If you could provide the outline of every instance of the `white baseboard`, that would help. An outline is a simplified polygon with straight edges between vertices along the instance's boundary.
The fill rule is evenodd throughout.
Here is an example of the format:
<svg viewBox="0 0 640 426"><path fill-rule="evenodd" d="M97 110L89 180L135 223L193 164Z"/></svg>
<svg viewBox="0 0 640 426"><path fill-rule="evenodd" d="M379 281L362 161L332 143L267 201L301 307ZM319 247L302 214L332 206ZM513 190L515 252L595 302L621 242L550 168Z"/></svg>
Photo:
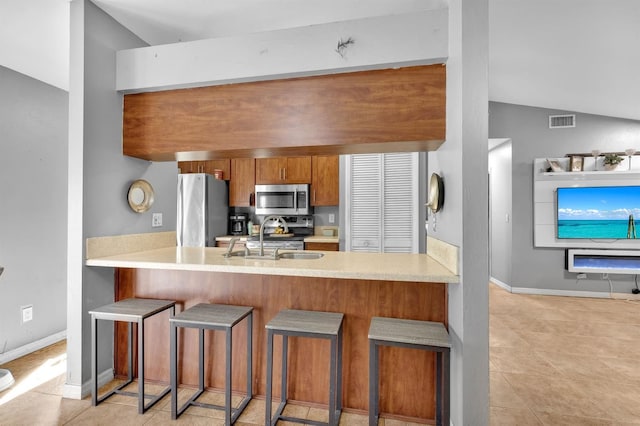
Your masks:
<svg viewBox="0 0 640 426"><path fill-rule="evenodd" d="M512 288L507 284L493 277L490 277L490 282L510 292L511 292Z"/></svg>
<svg viewBox="0 0 640 426"><path fill-rule="evenodd" d="M599 298L608 298L626 300L640 300L640 295L624 293L595 292L591 291L563 290L547 289L543 289L523 287L513 287L493 277L490 277L490 282L512 293L517 294L544 295L553 296L576 297Z"/></svg>
<svg viewBox="0 0 640 426"><path fill-rule="evenodd" d="M4 353L0 354L0 364L3 364L29 354L38 350L56 343L65 339L66 339L66 330L46 337L42 339L38 340Z"/></svg>
<svg viewBox="0 0 640 426"><path fill-rule="evenodd" d="M89 382L84 382L81 386L77 385L65 384L63 391L63 397L71 399L82 399L86 396L91 394L91 381L87 381ZM112 381L114 377L113 369L107 369L98 375L98 388L99 388Z"/></svg>

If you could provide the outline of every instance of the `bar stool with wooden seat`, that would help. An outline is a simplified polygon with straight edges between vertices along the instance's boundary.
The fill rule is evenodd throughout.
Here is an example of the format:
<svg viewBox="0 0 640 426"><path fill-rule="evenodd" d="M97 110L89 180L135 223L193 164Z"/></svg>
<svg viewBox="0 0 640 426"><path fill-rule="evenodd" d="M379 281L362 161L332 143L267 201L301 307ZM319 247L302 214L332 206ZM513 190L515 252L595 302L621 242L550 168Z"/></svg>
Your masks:
<svg viewBox="0 0 640 426"><path fill-rule="evenodd" d="M449 391L450 387L449 358L451 345L448 333L443 324L438 322L423 321L378 317L372 317L368 335L369 341L369 426L376 426L378 422L379 410L379 371L378 346L392 346L425 350L436 352L436 425L449 425L450 409Z"/></svg>
<svg viewBox="0 0 640 426"><path fill-rule="evenodd" d="M178 314L170 319L171 362L171 415L174 420L186 410L190 405L225 411L225 424L230 425L234 423L252 398L252 333L253 307L200 303ZM217 330L224 331L226 336L225 357L225 405L221 406L197 401L205 389L204 377L205 367L204 330ZM194 328L199 329L199 385L198 390L188 401L178 408L177 394L178 390L177 365L177 327ZM232 383L232 328L246 317L247 323L247 364L246 395L242 400L238 408L233 408L231 399Z"/></svg>
<svg viewBox="0 0 640 426"><path fill-rule="evenodd" d="M342 326L344 314L340 313L297 310L287 310L280 311L266 326L267 332L267 377L265 425L275 425L279 419L292 422L319 425L338 425L342 408ZM287 387L288 341L289 336L329 339L331 343L329 390L329 414L328 423L293 417L283 416L282 413L287 402ZM282 366L280 403L272 418L271 413L273 362L273 339L275 334L282 335L283 340L282 353Z"/></svg>
<svg viewBox="0 0 640 426"><path fill-rule="evenodd" d="M95 406L114 394L121 394L138 397L138 413L142 414L170 391L170 387L166 387L159 395L145 395L144 370L144 320L169 309L172 316L175 312L175 301L151 299L130 298L103 306L90 311L91 319L91 332L92 364L91 371L92 393L92 405ZM98 396L97 367L98 346L97 341L98 335L97 330L98 320L104 320L124 322L128 322L128 378L126 382L102 396ZM121 390L133 381L133 323L137 324L138 385L138 392L136 393ZM145 405L145 399L152 399L149 403Z"/></svg>

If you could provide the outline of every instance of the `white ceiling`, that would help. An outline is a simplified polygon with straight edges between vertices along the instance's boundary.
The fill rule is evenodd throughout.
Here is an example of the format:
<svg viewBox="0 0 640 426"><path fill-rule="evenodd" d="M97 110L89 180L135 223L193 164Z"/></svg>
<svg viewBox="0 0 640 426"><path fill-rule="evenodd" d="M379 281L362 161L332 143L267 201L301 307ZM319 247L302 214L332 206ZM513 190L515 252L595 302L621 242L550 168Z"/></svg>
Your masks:
<svg viewBox="0 0 640 426"><path fill-rule="evenodd" d="M495 101L619 117L640 120L640 0L490 0L490 25L489 98ZM403 13L447 6L448 0L106 0L94 0L97 5L150 44L164 44L243 33L264 31L358 18ZM0 0L0 64L63 89L68 90L69 0Z"/></svg>

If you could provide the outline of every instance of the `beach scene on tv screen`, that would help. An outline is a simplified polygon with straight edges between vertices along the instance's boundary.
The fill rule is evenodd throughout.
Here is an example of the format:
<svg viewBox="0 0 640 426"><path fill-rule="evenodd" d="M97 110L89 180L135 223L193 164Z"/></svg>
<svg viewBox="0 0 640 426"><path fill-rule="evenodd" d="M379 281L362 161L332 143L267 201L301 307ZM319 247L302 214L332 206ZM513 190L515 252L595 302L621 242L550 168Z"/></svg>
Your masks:
<svg viewBox="0 0 640 426"><path fill-rule="evenodd" d="M636 219L640 217L640 186L617 186L613 187L583 187L557 188L557 239L635 239L638 235L635 226Z"/></svg>

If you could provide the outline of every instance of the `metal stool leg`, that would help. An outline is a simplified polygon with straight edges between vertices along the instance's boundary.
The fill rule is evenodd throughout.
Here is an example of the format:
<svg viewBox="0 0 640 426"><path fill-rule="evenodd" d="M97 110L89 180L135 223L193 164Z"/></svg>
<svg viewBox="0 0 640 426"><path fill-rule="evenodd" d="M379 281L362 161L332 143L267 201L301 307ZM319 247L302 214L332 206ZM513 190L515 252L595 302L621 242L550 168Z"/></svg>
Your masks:
<svg viewBox="0 0 640 426"><path fill-rule="evenodd" d="M442 426L442 421L443 407L442 403L443 383L442 371L443 367L442 352L436 352L436 411L436 426Z"/></svg>
<svg viewBox="0 0 640 426"><path fill-rule="evenodd" d="M329 420L328 422L330 426L334 426L337 424L335 419L336 415L336 396L337 374L337 339L335 336L330 339L331 354L330 355L330 361L329 402Z"/></svg>
<svg viewBox="0 0 640 426"><path fill-rule="evenodd" d="M247 361L247 386L246 384L248 398L251 398L253 394L252 391L252 337L253 322L252 317L252 313L250 313L247 318L247 354L248 352Z"/></svg>
<svg viewBox="0 0 640 426"><path fill-rule="evenodd" d="M265 425L271 425L271 413L272 391L273 362L273 333L269 328L267 331L267 374L266 394L265 409Z"/></svg>
<svg viewBox="0 0 640 426"><path fill-rule="evenodd" d="M201 392L204 391L205 385L204 373L205 357L205 334L203 328L198 329L199 341L199 386L198 390Z"/></svg>
<svg viewBox="0 0 640 426"><path fill-rule="evenodd" d="M171 395L171 416L172 420L177 420L177 395L178 391L177 382L177 328L175 324L171 322L170 327L170 355Z"/></svg>
<svg viewBox="0 0 640 426"><path fill-rule="evenodd" d="M144 318L138 324L138 381L139 379L138 387L138 413L143 414L145 410L144 375Z"/></svg>
<svg viewBox="0 0 640 426"><path fill-rule="evenodd" d="M232 330L230 327L226 332L226 353L225 362L226 366L225 389L225 425L230 426L232 418L231 413L231 400L232 378Z"/></svg>
<svg viewBox="0 0 640 426"><path fill-rule="evenodd" d="M281 387L281 404L286 403L287 397L287 391L288 369L288 336L283 334L282 357L282 364Z"/></svg>
<svg viewBox="0 0 640 426"><path fill-rule="evenodd" d="M370 340L369 347L369 426L377 426L378 412L378 389L379 385L378 370L378 348L376 344L373 340Z"/></svg>
<svg viewBox="0 0 640 426"><path fill-rule="evenodd" d="M343 337L343 329L341 325L338 335L338 349L337 360L338 364L337 365L337 376L336 374L337 382L337 410L340 411L342 410L342 369Z"/></svg>
<svg viewBox="0 0 640 426"><path fill-rule="evenodd" d="M133 349L134 335L133 322L127 322L127 326L128 356L128 381L132 381L133 379L134 358L133 353L134 353ZM115 323L114 326L115 328Z"/></svg>

